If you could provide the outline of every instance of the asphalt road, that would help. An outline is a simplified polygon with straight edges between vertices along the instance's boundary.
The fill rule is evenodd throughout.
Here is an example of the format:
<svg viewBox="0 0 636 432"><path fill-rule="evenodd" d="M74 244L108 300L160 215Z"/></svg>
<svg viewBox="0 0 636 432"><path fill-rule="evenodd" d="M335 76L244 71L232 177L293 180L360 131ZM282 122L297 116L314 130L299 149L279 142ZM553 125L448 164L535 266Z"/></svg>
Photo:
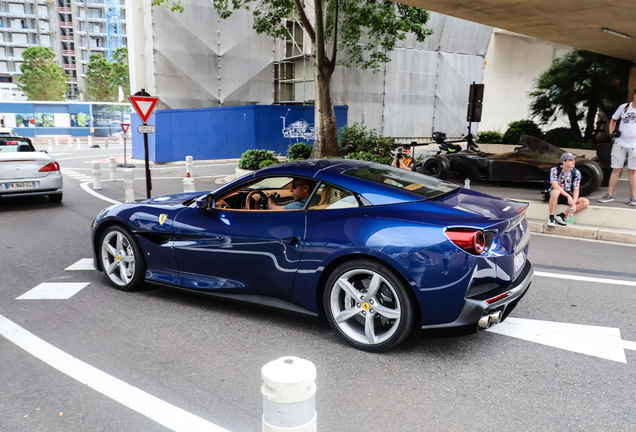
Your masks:
<svg viewBox="0 0 636 432"><path fill-rule="evenodd" d="M120 146L107 149L56 149L53 153L65 170L63 203L51 205L46 198L4 200L0 205L0 323L0 375L0 432L159 431L216 430L214 424L232 432L255 432L261 430L262 401L260 368L270 361L289 354L312 361L317 367L317 409L319 431L457 431L511 430L528 431L636 431L636 326L633 318L636 301L636 248L629 245L532 234L530 258L537 273L529 292L507 322L479 334L463 335L418 334L414 340L389 353L371 354L352 349L340 342L326 324L225 302L152 287L130 294L111 288L104 275L93 270L64 270L81 259L91 258L89 227L94 217L107 203L81 189L81 174L90 175L90 160L122 155ZM43 283L89 283L68 299L16 299ZM195 171L211 175L197 181L197 190L216 187L213 176L233 173L233 164L208 168L195 166ZM183 176L183 166L166 166L153 169L153 191L164 192L161 177ZM557 327L548 338L538 326L543 322L579 325ZM162 413L183 423L169 428L155 421ZM499 328L515 332L514 327L524 329L514 337L494 332ZM96 374L111 387L95 385ZM137 196L145 192L144 183L136 185ZM142 176L144 166L138 165L134 176ZM29 353L23 347L35 346L41 351ZM64 372L48 363L68 365Z"/></svg>

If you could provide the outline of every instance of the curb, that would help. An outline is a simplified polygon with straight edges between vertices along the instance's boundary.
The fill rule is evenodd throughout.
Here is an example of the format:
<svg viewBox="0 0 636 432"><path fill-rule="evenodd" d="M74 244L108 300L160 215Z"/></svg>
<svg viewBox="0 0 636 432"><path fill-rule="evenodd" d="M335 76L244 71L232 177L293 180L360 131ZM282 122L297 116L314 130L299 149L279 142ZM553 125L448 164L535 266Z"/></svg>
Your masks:
<svg viewBox="0 0 636 432"><path fill-rule="evenodd" d="M636 244L636 231L590 226L583 225L567 226L560 226L548 227L545 222L537 220L528 219L528 224L531 232L550 234L581 238L593 239L621 243Z"/></svg>

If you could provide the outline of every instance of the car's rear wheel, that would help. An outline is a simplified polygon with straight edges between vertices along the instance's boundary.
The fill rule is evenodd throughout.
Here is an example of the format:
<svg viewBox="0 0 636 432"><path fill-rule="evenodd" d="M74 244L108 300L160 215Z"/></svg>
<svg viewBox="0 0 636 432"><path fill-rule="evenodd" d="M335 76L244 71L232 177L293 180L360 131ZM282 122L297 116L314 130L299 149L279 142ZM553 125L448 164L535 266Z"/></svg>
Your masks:
<svg viewBox="0 0 636 432"><path fill-rule="evenodd" d="M593 161L587 160L576 161L576 167L581 173L580 196L585 196L589 195L598 189L603 181L604 174L599 164Z"/></svg>
<svg viewBox="0 0 636 432"><path fill-rule="evenodd" d="M105 230L101 238L100 247L100 257L103 269L110 281L119 289L125 291L129 291L139 287L143 282L146 269L146 265L141 248L132 234L124 228L119 226L111 226Z"/></svg>
<svg viewBox="0 0 636 432"><path fill-rule="evenodd" d="M443 179L447 178L450 172L450 164L448 160L445 156L441 155L433 155L428 157L427 157L421 165L416 168L417 172L436 178Z"/></svg>
<svg viewBox="0 0 636 432"><path fill-rule="evenodd" d="M48 195L50 202L54 203L58 203L62 201L63 195L62 193L57 193L59 194L50 194Z"/></svg>
<svg viewBox="0 0 636 432"><path fill-rule="evenodd" d="M395 347L404 341L412 331L415 315L413 301L403 281L384 265L366 259L357 259L345 263L336 268L328 279L323 299L326 317L336 334L347 343L362 350L373 352L382 352Z"/></svg>

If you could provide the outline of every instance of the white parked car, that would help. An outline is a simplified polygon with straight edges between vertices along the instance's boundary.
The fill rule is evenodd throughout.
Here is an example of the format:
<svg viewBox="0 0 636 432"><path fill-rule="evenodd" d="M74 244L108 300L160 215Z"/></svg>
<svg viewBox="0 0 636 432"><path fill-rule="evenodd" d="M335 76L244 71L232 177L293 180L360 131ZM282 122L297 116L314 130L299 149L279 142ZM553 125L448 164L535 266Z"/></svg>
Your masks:
<svg viewBox="0 0 636 432"><path fill-rule="evenodd" d="M13 128L1 127L0 128L0 137L17 137L19 136L15 131Z"/></svg>
<svg viewBox="0 0 636 432"><path fill-rule="evenodd" d="M45 151L36 151L29 138L19 137L0 137L0 198L9 197L44 195L48 195L51 202L61 202L63 194L63 181L58 162Z"/></svg>

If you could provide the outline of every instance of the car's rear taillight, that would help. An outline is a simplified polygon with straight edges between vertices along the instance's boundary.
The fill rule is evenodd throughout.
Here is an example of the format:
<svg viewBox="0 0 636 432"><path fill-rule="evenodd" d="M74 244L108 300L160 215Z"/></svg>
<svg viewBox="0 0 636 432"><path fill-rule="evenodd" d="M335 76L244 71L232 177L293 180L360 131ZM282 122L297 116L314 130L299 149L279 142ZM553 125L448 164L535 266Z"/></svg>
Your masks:
<svg viewBox="0 0 636 432"><path fill-rule="evenodd" d="M484 252L486 248L486 239L484 234L481 230L467 229L447 229L446 234L451 241L467 252L478 255Z"/></svg>
<svg viewBox="0 0 636 432"><path fill-rule="evenodd" d="M40 172L46 172L59 171L59 164L56 162L50 162L50 163L42 167L39 171Z"/></svg>
<svg viewBox="0 0 636 432"><path fill-rule="evenodd" d="M7 141L6 144L9 145L16 145L19 143L16 141Z"/></svg>

